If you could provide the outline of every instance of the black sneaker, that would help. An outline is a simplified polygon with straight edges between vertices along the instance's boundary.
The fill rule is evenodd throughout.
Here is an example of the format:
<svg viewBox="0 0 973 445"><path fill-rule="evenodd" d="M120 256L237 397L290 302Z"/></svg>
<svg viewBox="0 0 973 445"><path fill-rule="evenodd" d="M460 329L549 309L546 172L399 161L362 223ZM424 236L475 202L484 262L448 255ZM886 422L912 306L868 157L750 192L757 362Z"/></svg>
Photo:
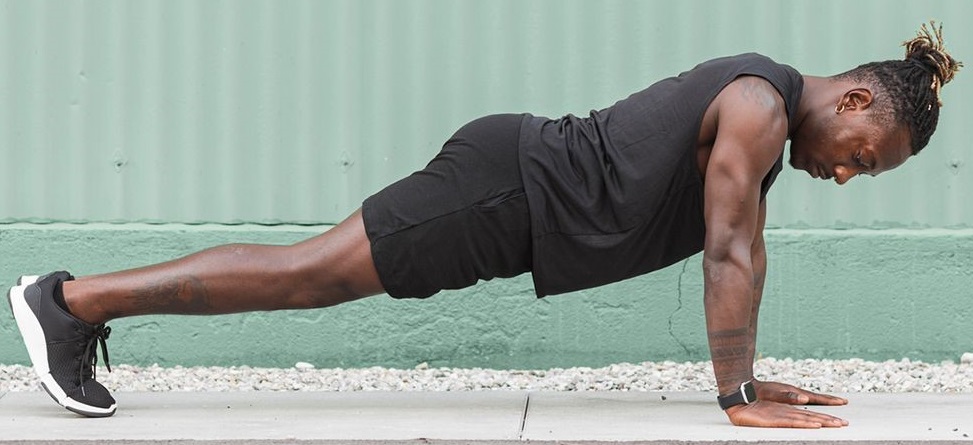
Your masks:
<svg viewBox="0 0 973 445"><path fill-rule="evenodd" d="M96 350L100 342L106 367L110 370L105 342L111 330L103 324L94 326L78 319L59 306L55 301L54 294L64 281L74 280L68 272L56 272L42 277L22 276L17 285L11 288L8 295L11 308L33 364L33 368L40 379L41 385L56 402L71 411L89 417L107 417L113 415L116 409L116 402L106 388L95 380Z"/></svg>

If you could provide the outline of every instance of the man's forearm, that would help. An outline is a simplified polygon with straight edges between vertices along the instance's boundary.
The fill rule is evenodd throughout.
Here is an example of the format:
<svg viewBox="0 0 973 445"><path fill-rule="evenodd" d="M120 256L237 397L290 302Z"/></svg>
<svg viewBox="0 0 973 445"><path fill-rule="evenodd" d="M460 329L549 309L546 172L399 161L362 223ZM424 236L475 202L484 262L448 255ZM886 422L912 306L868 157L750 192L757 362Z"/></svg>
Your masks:
<svg viewBox="0 0 973 445"><path fill-rule="evenodd" d="M712 260L704 257L705 289L704 303L706 311L707 331L714 371L721 395L736 390L739 384L752 378L752 368L753 356L751 315L753 303L753 271L749 261Z"/></svg>
<svg viewBox="0 0 973 445"><path fill-rule="evenodd" d="M713 366L720 394L726 394L737 389L740 383L748 381L752 378L752 368L749 349L750 336L747 328L716 330L709 333L709 341Z"/></svg>
<svg viewBox="0 0 973 445"><path fill-rule="evenodd" d="M758 252L756 252L752 255L753 275L753 288L751 312L749 330L749 359L751 376L753 373L753 364L756 354L756 344L758 324L759 309L761 304L767 265L765 252L761 244Z"/></svg>

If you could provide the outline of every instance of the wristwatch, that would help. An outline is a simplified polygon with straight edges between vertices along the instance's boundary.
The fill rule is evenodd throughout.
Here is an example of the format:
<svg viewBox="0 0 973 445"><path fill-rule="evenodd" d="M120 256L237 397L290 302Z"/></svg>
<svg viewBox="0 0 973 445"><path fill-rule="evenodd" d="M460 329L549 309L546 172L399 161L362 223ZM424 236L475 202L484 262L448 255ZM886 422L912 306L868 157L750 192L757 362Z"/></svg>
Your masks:
<svg viewBox="0 0 973 445"><path fill-rule="evenodd" d="M725 410L733 406L744 404L749 404L757 401L756 393L753 385L752 380L741 384L738 390L726 395L717 397L721 409Z"/></svg>

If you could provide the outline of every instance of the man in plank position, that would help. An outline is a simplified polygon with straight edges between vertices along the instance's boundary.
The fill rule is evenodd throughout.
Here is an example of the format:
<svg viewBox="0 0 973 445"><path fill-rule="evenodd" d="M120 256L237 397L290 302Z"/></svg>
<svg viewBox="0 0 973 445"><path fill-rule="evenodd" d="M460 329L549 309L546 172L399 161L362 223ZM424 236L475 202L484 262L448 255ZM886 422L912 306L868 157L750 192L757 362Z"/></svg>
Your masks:
<svg viewBox="0 0 973 445"><path fill-rule="evenodd" d="M753 379L754 342L767 262L763 237L767 193L783 166L785 141L790 140L789 164L817 178L843 183L860 174L876 175L897 167L926 146L938 123L941 89L961 67L943 48L941 28L924 26L916 38L905 43L906 59L871 63L831 77L808 76L756 53L709 60L676 77L667 78L583 119L570 115L554 120L529 114L485 116L464 126L446 142L441 152L423 169L366 199L361 209L326 233L290 246L222 245L173 261L127 271L75 278L66 272L24 277L9 292L11 306L35 369L48 393L61 405L84 416L112 416L116 401L94 377L97 344L105 350L109 319L150 314L209 314L326 307L385 292L396 298L425 298L444 289L459 289L483 280L531 272L538 297L593 287L648 273L703 251L706 324L721 406L735 425L779 427L841 427L846 420L792 406L805 404L842 405L846 400L782 384Z"/></svg>

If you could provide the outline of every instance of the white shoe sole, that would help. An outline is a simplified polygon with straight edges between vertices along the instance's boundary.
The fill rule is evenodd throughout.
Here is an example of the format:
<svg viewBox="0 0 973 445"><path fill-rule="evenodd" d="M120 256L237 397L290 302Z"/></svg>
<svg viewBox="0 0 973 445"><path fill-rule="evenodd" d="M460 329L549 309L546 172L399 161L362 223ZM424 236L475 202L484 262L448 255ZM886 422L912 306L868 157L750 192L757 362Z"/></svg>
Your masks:
<svg viewBox="0 0 973 445"><path fill-rule="evenodd" d="M25 289L38 280L39 276L22 276L18 281L18 285L11 288L8 293L8 299L17 324L27 349L30 360L43 388L58 404L73 412L90 417L104 417L111 416L116 411L116 404L103 408L88 405L80 402L68 396L58 384L50 373L46 338L38 319L27 303L24 294Z"/></svg>

